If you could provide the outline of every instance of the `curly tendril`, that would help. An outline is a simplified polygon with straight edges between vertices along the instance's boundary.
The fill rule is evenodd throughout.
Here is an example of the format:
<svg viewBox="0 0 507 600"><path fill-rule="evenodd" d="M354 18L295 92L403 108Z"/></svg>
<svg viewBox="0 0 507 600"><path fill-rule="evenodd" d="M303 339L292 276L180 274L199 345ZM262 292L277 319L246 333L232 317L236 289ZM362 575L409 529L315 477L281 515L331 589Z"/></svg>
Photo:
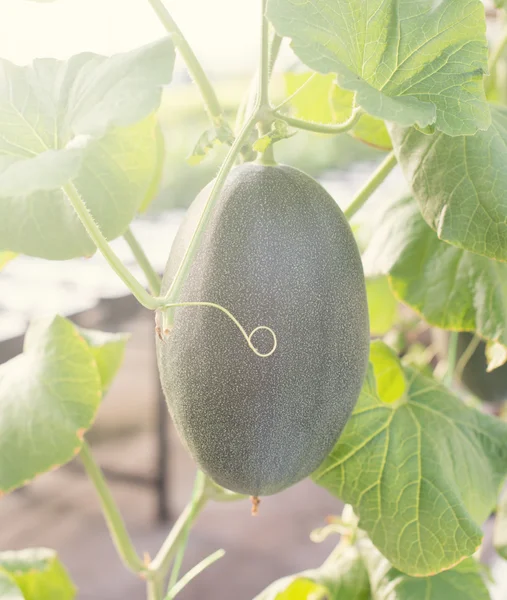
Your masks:
<svg viewBox="0 0 507 600"><path fill-rule="evenodd" d="M250 349L258 356L263 358L271 356L275 351L277 347L277 337L274 331L270 327L262 325L255 328L248 334L235 316L228 310L222 306L211 302L197 301L195 302L190 302L170 303L164 306L161 310L176 307L205 306L215 308L223 312L237 327L245 339ZM273 345L269 352L261 353L255 346L252 341L252 338L255 333L262 330L265 330L269 332L273 339ZM169 334L169 329L162 327L165 334Z"/></svg>

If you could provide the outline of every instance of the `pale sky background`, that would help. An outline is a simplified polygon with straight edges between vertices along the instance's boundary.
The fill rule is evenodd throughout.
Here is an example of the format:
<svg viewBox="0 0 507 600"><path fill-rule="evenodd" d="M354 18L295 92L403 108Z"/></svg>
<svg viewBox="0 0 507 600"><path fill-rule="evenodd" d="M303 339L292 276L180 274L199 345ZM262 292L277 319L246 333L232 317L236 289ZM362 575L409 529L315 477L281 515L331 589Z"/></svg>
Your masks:
<svg viewBox="0 0 507 600"><path fill-rule="evenodd" d="M165 32L147 0L58 0L48 3L25 0L0 0L0 56L18 64L28 64L35 57L53 57L63 59L80 52L91 51L107 55L129 50L164 36ZM211 72L217 74L255 69L257 62L259 0L165 0L165 4L177 22L205 68Z"/></svg>

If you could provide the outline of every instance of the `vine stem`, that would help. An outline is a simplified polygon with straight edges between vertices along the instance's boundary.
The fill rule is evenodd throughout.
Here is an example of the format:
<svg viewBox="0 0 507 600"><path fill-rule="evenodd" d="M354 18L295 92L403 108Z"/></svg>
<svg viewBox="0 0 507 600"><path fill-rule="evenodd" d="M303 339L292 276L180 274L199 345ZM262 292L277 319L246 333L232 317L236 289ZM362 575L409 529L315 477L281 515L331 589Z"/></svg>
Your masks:
<svg viewBox="0 0 507 600"><path fill-rule="evenodd" d="M167 573L174 556L185 538L186 533L203 509L208 500L208 495L206 491L206 477L202 472L198 472L196 479L194 490L191 500L180 515L162 546L154 559L153 559L148 568L152 580L159 581L163 579Z"/></svg>
<svg viewBox="0 0 507 600"><path fill-rule="evenodd" d="M482 339L475 333L470 342L458 361L457 360L456 365L454 371L454 375L457 379L461 379L463 371L476 350L480 343Z"/></svg>
<svg viewBox="0 0 507 600"><path fill-rule="evenodd" d="M269 77L271 77L280 49L283 38L275 33L273 36L269 52Z"/></svg>
<svg viewBox="0 0 507 600"><path fill-rule="evenodd" d="M489 76L488 77L485 84L485 89L486 93L490 92L495 78L495 73L497 66L498 62L502 56L505 49L507 45L507 28L503 34L498 43L494 48L489 58L488 65Z"/></svg>
<svg viewBox="0 0 507 600"><path fill-rule="evenodd" d="M201 65L191 47L185 38L180 29L161 0L148 0L149 3L167 32L171 35L174 43L184 60L189 72L199 88L200 92L209 115L214 125L220 125L223 117L223 111L214 89Z"/></svg>
<svg viewBox="0 0 507 600"><path fill-rule="evenodd" d="M90 237L113 270L125 284L140 303L147 308L153 310L164 304L164 300L159 298L155 298L148 292L144 288L124 265L119 258L111 248L84 202L74 184L71 182L62 187L85 229Z"/></svg>
<svg viewBox="0 0 507 600"><path fill-rule="evenodd" d="M270 61L269 32L269 24L266 18L265 13L267 5L267 0L261 0L261 45L259 75L258 100L260 105L259 109L264 116L257 124L259 135L262 136L268 133L272 119L270 116L269 91L269 85L271 68ZM273 148L271 142L259 155L257 161L262 164L271 166L276 165ZM277 59L275 54L274 59Z"/></svg>
<svg viewBox="0 0 507 600"><path fill-rule="evenodd" d="M225 551L221 548L203 560L185 574L171 589L165 600L173 600L182 590L188 584L198 575L203 571L225 555Z"/></svg>
<svg viewBox="0 0 507 600"><path fill-rule="evenodd" d="M397 164L397 160L392 150L378 167L370 178L357 194L344 212L346 218L350 220L362 207L377 188L381 185L388 175Z"/></svg>
<svg viewBox="0 0 507 600"><path fill-rule="evenodd" d="M263 120L262 109L267 107L268 99L269 71L268 23L265 17L265 10L268 0L261 0L262 21L261 28L261 49L259 81L259 91L255 105L251 115L246 121L231 147L218 173L214 184L189 245L171 285L165 295L165 299L169 302L177 298L188 273L203 233L208 223L212 210L230 172L242 147L246 143L251 132L257 123Z"/></svg>
<svg viewBox="0 0 507 600"><path fill-rule="evenodd" d="M326 134L339 134L347 132L354 127L364 113L364 110L360 107L356 107L352 112L350 117L342 123L338 124L323 124L292 117L282 114L276 110L272 110L272 116L285 122L286 124L299 129Z"/></svg>
<svg viewBox="0 0 507 600"><path fill-rule="evenodd" d="M448 350L447 371L444 378L444 382L447 386L451 385L454 375L455 371L457 354L457 345L459 332L454 331L450 334Z"/></svg>
<svg viewBox="0 0 507 600"><path fill-rule="evenodd" d="M124 238L131 250L133 255L146 277L150 291L156 297L160 292L161 279L153 267L146 255L143 249L134 235L130 227L129 227L124 234Z"/></svg>
<svg viewBox="0 0 507 600"><path fill-rule="evenodd" d="M131 571L137 574L141 574L147 570L147 565L144 564L138 555L133 545L123 520L102 472L100 468L94 459L88 444L85 440L79 455L87 474L94 486L98 495L106 522L114 544L121 559L125 566Z"/></svg>
<svg viewBox="0 0 507 600"><path fill-rule="evenodd" d="M253 115L249 118L235 140L221 166L210 194L189 245L171 285L165 295L166 304L173 298L177 297L185 280L198 247L200 240L208 222L211 212L222 189L226 179L233 166L242 146L245 144L257 120L257 107Z"/></svg>
<svg viewBox="0 0 507 600"><path fill-rule="evenodd" d="M269 107L269 80L270 76L269 39L269 24L265 15L267 4L267 0L261 0L261 41L259 86L258 101L261 107Z"/></svg>

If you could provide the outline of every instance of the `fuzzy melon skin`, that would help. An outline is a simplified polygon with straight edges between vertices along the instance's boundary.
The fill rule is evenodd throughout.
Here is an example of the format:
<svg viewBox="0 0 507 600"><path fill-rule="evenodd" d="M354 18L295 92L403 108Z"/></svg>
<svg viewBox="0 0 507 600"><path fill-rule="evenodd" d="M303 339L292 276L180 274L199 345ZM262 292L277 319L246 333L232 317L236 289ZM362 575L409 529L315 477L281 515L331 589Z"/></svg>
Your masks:
<svg viewBox="0 0 507 600"><path fill-rule="evenodd" d="M369 327L366 292L360 255L346 218L328 193L317 182L300 171L286 166L266 166L248 163L233 169L217 201L178 301L207 301L219 304L230 310L248 332L263 324L275 330L279 346L270 358L256 357L233 322L214 307L186 307L174 309L173 329L163 341L157 340L157 355L162 387L176 427L199 467L224 488L253 496L270 495L287 488L311 474L328 455L344 427L357 400L366 371L369 349ZM162 293L168 289L195 228L212 184L202 191L191 206L173 244L164 275ZM252 340L260 351L268 352L273 340L266 331L256 333Z"/></svg>

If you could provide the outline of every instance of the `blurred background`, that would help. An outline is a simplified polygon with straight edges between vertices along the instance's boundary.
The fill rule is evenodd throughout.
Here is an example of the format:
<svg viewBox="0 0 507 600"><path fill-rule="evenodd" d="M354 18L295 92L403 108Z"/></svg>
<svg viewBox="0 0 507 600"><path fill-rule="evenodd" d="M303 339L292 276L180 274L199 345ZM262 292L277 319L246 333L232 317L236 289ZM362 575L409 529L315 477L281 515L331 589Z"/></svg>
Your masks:
<svg viewBox="0 0 507 600"><path fill-rule="evenodd" d="M172 429L159 388L154 351L154 315L139 306L98 254L88 259L54 262L19 256L0 272L0 364L21 351L23 333L32 318L57 312L88 328L132 332L123 366L107 396L89 439L109 480L139 552L154 553L165 538L172 523L189 499L195 468ZM181 599L214 598L236 600L252 598L274 579L321 563L335 542L315 544L308 539L312 529L323 525L327 516L341 512L340 503L308 480L275 497L263 499L258 518L251 518L249 502L208 506L192 531L183 569L188 569L214 550L224 547L227 556L201 575L181 595ZM144 585L121 566L108 535L92 488L77 461L0 500L0 550L39 546L55 547L77 585L80 600L138 600L144 597ZM92 51L107 55L131 49L165 35L162 27L146 2L137 0L63 0L49 4L15 0L2 0L0 11L0 57L25 65L40 56L64 59L79 52ZM165 90L159 115L166 143L164 173L158 196L147 214L133 223L132 228L157 270L162 271L175 233L185 208L216 172L226 150L220 147L198 166L190 166L185 159L208 124L198 93L178 60L173 83ZM166 3L210 76L231 122L257 65L257 2L228 0L171 0ZM318 178L344 208L383 154L347 135L326 137L303 132L276 145L277 160L297 167ZM143 277L122 239L113 242L114 249L141 281ZM404 185L396 169L377 194L399 193ZM288 47L283 48L278 66L290 66L294 60ZM275 99L285 97L281 80L275 76L273 84Z"/></svg>

